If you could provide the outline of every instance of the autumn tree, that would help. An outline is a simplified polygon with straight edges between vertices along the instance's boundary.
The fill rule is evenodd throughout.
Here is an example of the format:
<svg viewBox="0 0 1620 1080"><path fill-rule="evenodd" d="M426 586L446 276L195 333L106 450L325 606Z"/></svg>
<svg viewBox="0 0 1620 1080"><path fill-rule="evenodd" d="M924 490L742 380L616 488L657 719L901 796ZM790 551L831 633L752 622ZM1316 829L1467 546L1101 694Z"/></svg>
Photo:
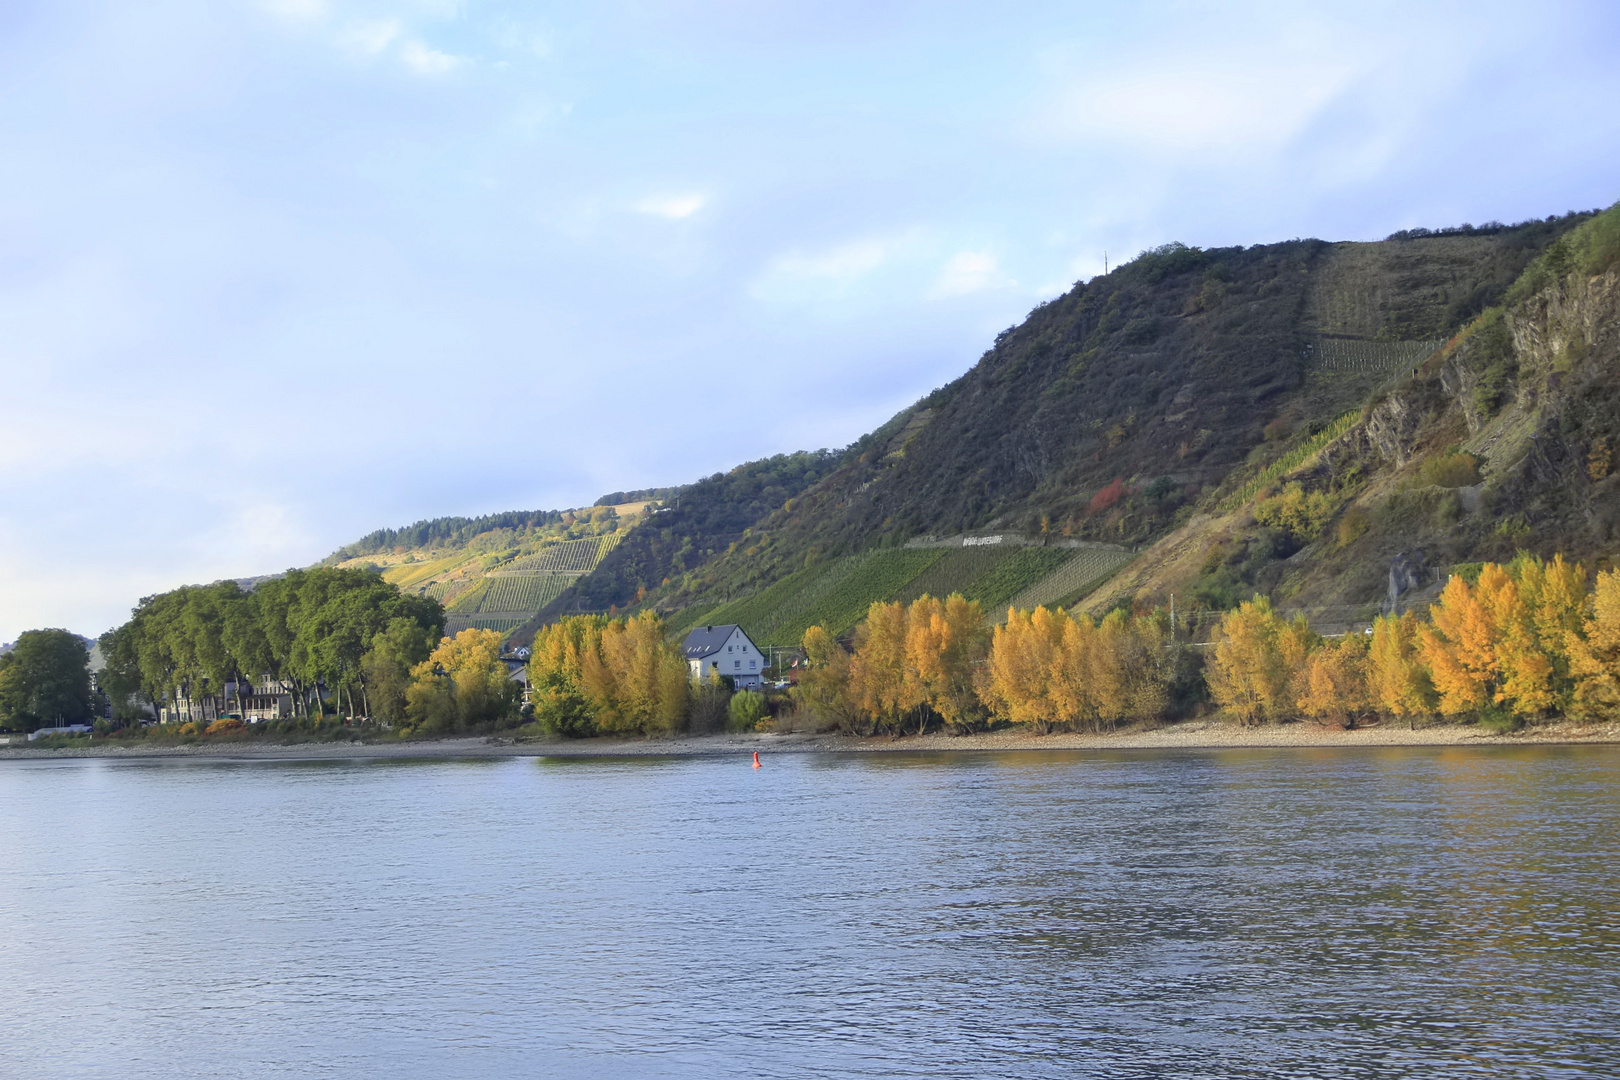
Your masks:
<svg viewBox="0 0 1620 1080"><path fill-rule="evenodd" d="M439 735L497 721L514 712L520 688L510 679L507 667L500 659L502 635L492 630L468 629L442 641L426 659L413 667L407 694L407 714L420 732Z"/></svg>
<svg viewBox="0 0 1620 1080"><path fill-rule="evenodd" d="M1323 642L1308 653L1296 689L1296 704L1303 715L1319 722L1346 727L1353 726L1356 715L1368 705L1367 659L1368 648L1363 636L1358 633Z"/></svg>
<svg viewBox="0 0 1620 1080"><path fill-rule="evenodd" d="M908 716L919 712L926 703L916 672L907 664L907 609L903 604L877 601L870 605L867 616L856 629L849 676L850 695L854 705L871 723L876 730L900 729Z"/></svg>
<svg viewBox="0 0 1620 1080"><path fill-rule="evenodd" d="M1055 725L1075 722L1088 704L1080 670L1072 670L1074 678L1058 687L1054 697L1053 672L1065 670L1062 662L1064 629L1073 622L1066 613L1039 606L1032 612L1009 609L1007 621L994 630L981 696L997 718L1045 732Z"/></svg>
<svg viewBox="0 0 1620 1080"><path fill-rule="evenodd" d="M920 597L908 608L906 623L905 662L915 696L926 709L939 716L948 727L964 731L972 729L981 712L974 688L974 669L983 641L983 613L979 604L954 593L942 601L929 596Z"/></svg>
<svg viewBox="0 0 1620 1080"><path fill-rule="evenodd" d="M807 630L802 640L805 666L793 693L797 705L811 715L818 723L844 730L856 730L860 717L850 695L850 655L826 629L816 624Z"/></svg>
<svg viewBox="0 0 1620 1080"><path fill-rule="evenodd" d="M1267 597L1258 596L1225 615L1217 628L1215 645L1207 661L1206 680L1215 702L1245 725L1284 720L1295 705L1295 677L1308 651L1309 633L1301 618L1290 625L1274 613Z"/></svg>
<svg viewBox="0 0 1620 1080"><path fill-rule="evenodd" d="M581 658L581 688L597 725L603 732L654 734L676 732L685 718L689 689L688 667L677 648L666 641L663 620L651 611L626 619L612 619L602 626L596 648L585 650Z"/></svg>
<svg viewBox="0 0 1620 1080"><path fill-rule="evenodd" d="M1433 685L1419 651L1419 618L1414 612L1408 612L1401 615L1382 616L1375 620L1366 663L1366 678L1369 703L1384 714L1414 723L1416 717L1433 712L1435 705Z"/></svg>
<svg viewBox="0 0 1620 1080"><path fill-rule="evenodd" d="M586 697L582 686L583 656L598 651L602 629L608 620L598 614L565 617L541 629L532 641L528 673L535 719L549 735L576 737L595 735L597 731L590 701Z"/></svg>
<svg viewBox="0 0 1620 1080"><path fill-rule="evenodd" d="M1598 575L1579 634L1572 631L1566 633L1566 647L1575 684L1571 711L1582 718L1609 719L1620 717L1620 570L1609 570Z"/></svg>
<svg viewBox="0 0 1620 1080"><path fill-rule="evenodd" d="M1451 717L1476 712L1495 701L1497 677L1495 627L1486 606L1462 574L1452 574L1436 603L1430 606L1429 621L1419 629L1419 649L1437 695L1440 712ZM1488 564L1480 574L1480 584L1488 593L1506 576L1499 566Z"/></svg>

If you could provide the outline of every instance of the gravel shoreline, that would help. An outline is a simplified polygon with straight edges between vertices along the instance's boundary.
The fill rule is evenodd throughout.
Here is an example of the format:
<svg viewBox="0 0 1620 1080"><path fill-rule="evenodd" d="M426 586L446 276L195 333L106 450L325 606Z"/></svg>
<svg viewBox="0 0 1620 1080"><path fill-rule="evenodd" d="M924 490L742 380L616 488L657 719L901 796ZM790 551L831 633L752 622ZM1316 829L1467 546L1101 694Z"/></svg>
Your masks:
<svg viewBox="0 0 1620 1080"><path fill-rule="evenodd" d="M0 760L50 760L73 757L121 759L185 758L290 760L505 757L618 758L656 756L721 756L753 753L842 753L1252 748L1265 747L1327 748L1474 745L1567 745L1620 743L1620 725L1593 726L1568 723L1499 736L1468 725L1438 724L1413 729L1387 725L1343 731L1303 723L1247 728L1202 719L1146 730L1134 729L1102 734L1036 734L1020 731L1005 731L957 737L936 734L898 738L800 734L742 734L630 740L601 738L573 741L515 741L492 737L426 741L268 744L239 743L150 746L113 743L60 749L0 746Z"/></svg>

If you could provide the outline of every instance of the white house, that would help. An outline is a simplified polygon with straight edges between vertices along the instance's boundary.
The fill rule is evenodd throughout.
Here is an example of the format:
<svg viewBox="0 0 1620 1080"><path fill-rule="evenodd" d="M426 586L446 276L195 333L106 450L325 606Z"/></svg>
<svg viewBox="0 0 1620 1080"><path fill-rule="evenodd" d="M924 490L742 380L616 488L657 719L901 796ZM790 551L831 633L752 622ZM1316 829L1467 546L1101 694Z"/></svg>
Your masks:
<svg viewBox="0 0 1620 1080"><path fill-rule="evenodd" d="M703 678L713 673L731 678L737 689L760 689L767 658L737 625L698 626L690 632L684 642L684 654L694 678Z"/></svg>

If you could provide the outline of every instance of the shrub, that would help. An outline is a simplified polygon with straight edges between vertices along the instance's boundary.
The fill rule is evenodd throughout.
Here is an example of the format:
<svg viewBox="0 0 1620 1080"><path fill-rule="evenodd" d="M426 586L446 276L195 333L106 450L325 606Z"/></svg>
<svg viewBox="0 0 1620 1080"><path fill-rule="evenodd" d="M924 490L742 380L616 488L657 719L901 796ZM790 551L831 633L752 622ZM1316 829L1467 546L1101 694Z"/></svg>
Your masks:
<svg viewBox="0 0 1620 1080"><path fill-rule="evenodd" d="M1103 512L1117 505L1128 493L1128 489L1122 478L1116 477L1112 482L1101 489L1092 497L1088 504L1089 511L1093 513Z"/></svg>
<svg viewBox="0 0 1620 1080"><path fill-rule="evenodd" d="M1340 548L1346 547L1366 533L1370 525L1370 515L1364 507L1352 506L1342 516L1337 527L1337 541Z"/></svg>
<svg viewBox="0 0 1620 1080"><path fill-rule="evenodd" d="M732 693L727 683L717 675L713 674L705 678L694 682L689 693L688 730L695 734L705 734L721 730L727 726Z"/></svg>
<svg viewBox="0 0 1620 1080"><path fill-rule="evenodd" d="M1259 524L1285 532L1299 542L1308 542L1319 536L1333 512L1333 499L1325 492L1305 492L1300 482L1290 482L1280 493L1263 500L1255 506L1254 517Z"/></svg>
<svg viewBox="0 0 1620 1080"><path fill-rule="evenodd" d="M208 725L203 734L213 736L231 732L244 730L246 726L242 720L234 718L226 717L217 720Z"/></svg>
<svg viewBox="0 0 1620 1080"><path fill-rule="evenodd" d="M1479 462L1473 455L1459 451L1454 451L1426 461L1420 473L1426 483L1447 488L1470 486L1480 481Z"/></svg>
<svg viewBox="0 0 1620 1080"><path fill-rule="evenodd" d="M766 703L763 695L753 690L742 690L732 696L727 709L731 728L736 731L754 730L756 724L767 715Z"/></svg>

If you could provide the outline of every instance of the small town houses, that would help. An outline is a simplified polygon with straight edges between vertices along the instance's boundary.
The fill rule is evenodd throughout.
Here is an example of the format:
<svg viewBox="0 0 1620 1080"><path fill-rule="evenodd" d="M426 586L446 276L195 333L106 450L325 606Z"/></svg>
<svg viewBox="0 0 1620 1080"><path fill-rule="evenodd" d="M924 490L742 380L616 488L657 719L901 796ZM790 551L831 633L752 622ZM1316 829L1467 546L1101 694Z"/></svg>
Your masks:
<svg viewBox="0 0 1620 1080"><path fill-rule="evenodd" d="M730 624L697 627L688 634L683 645L683 650L693 678L700 679L715 674L730 678L737 689L760 689L763 684L763 673L768 659L739 626Z"/></svg>

